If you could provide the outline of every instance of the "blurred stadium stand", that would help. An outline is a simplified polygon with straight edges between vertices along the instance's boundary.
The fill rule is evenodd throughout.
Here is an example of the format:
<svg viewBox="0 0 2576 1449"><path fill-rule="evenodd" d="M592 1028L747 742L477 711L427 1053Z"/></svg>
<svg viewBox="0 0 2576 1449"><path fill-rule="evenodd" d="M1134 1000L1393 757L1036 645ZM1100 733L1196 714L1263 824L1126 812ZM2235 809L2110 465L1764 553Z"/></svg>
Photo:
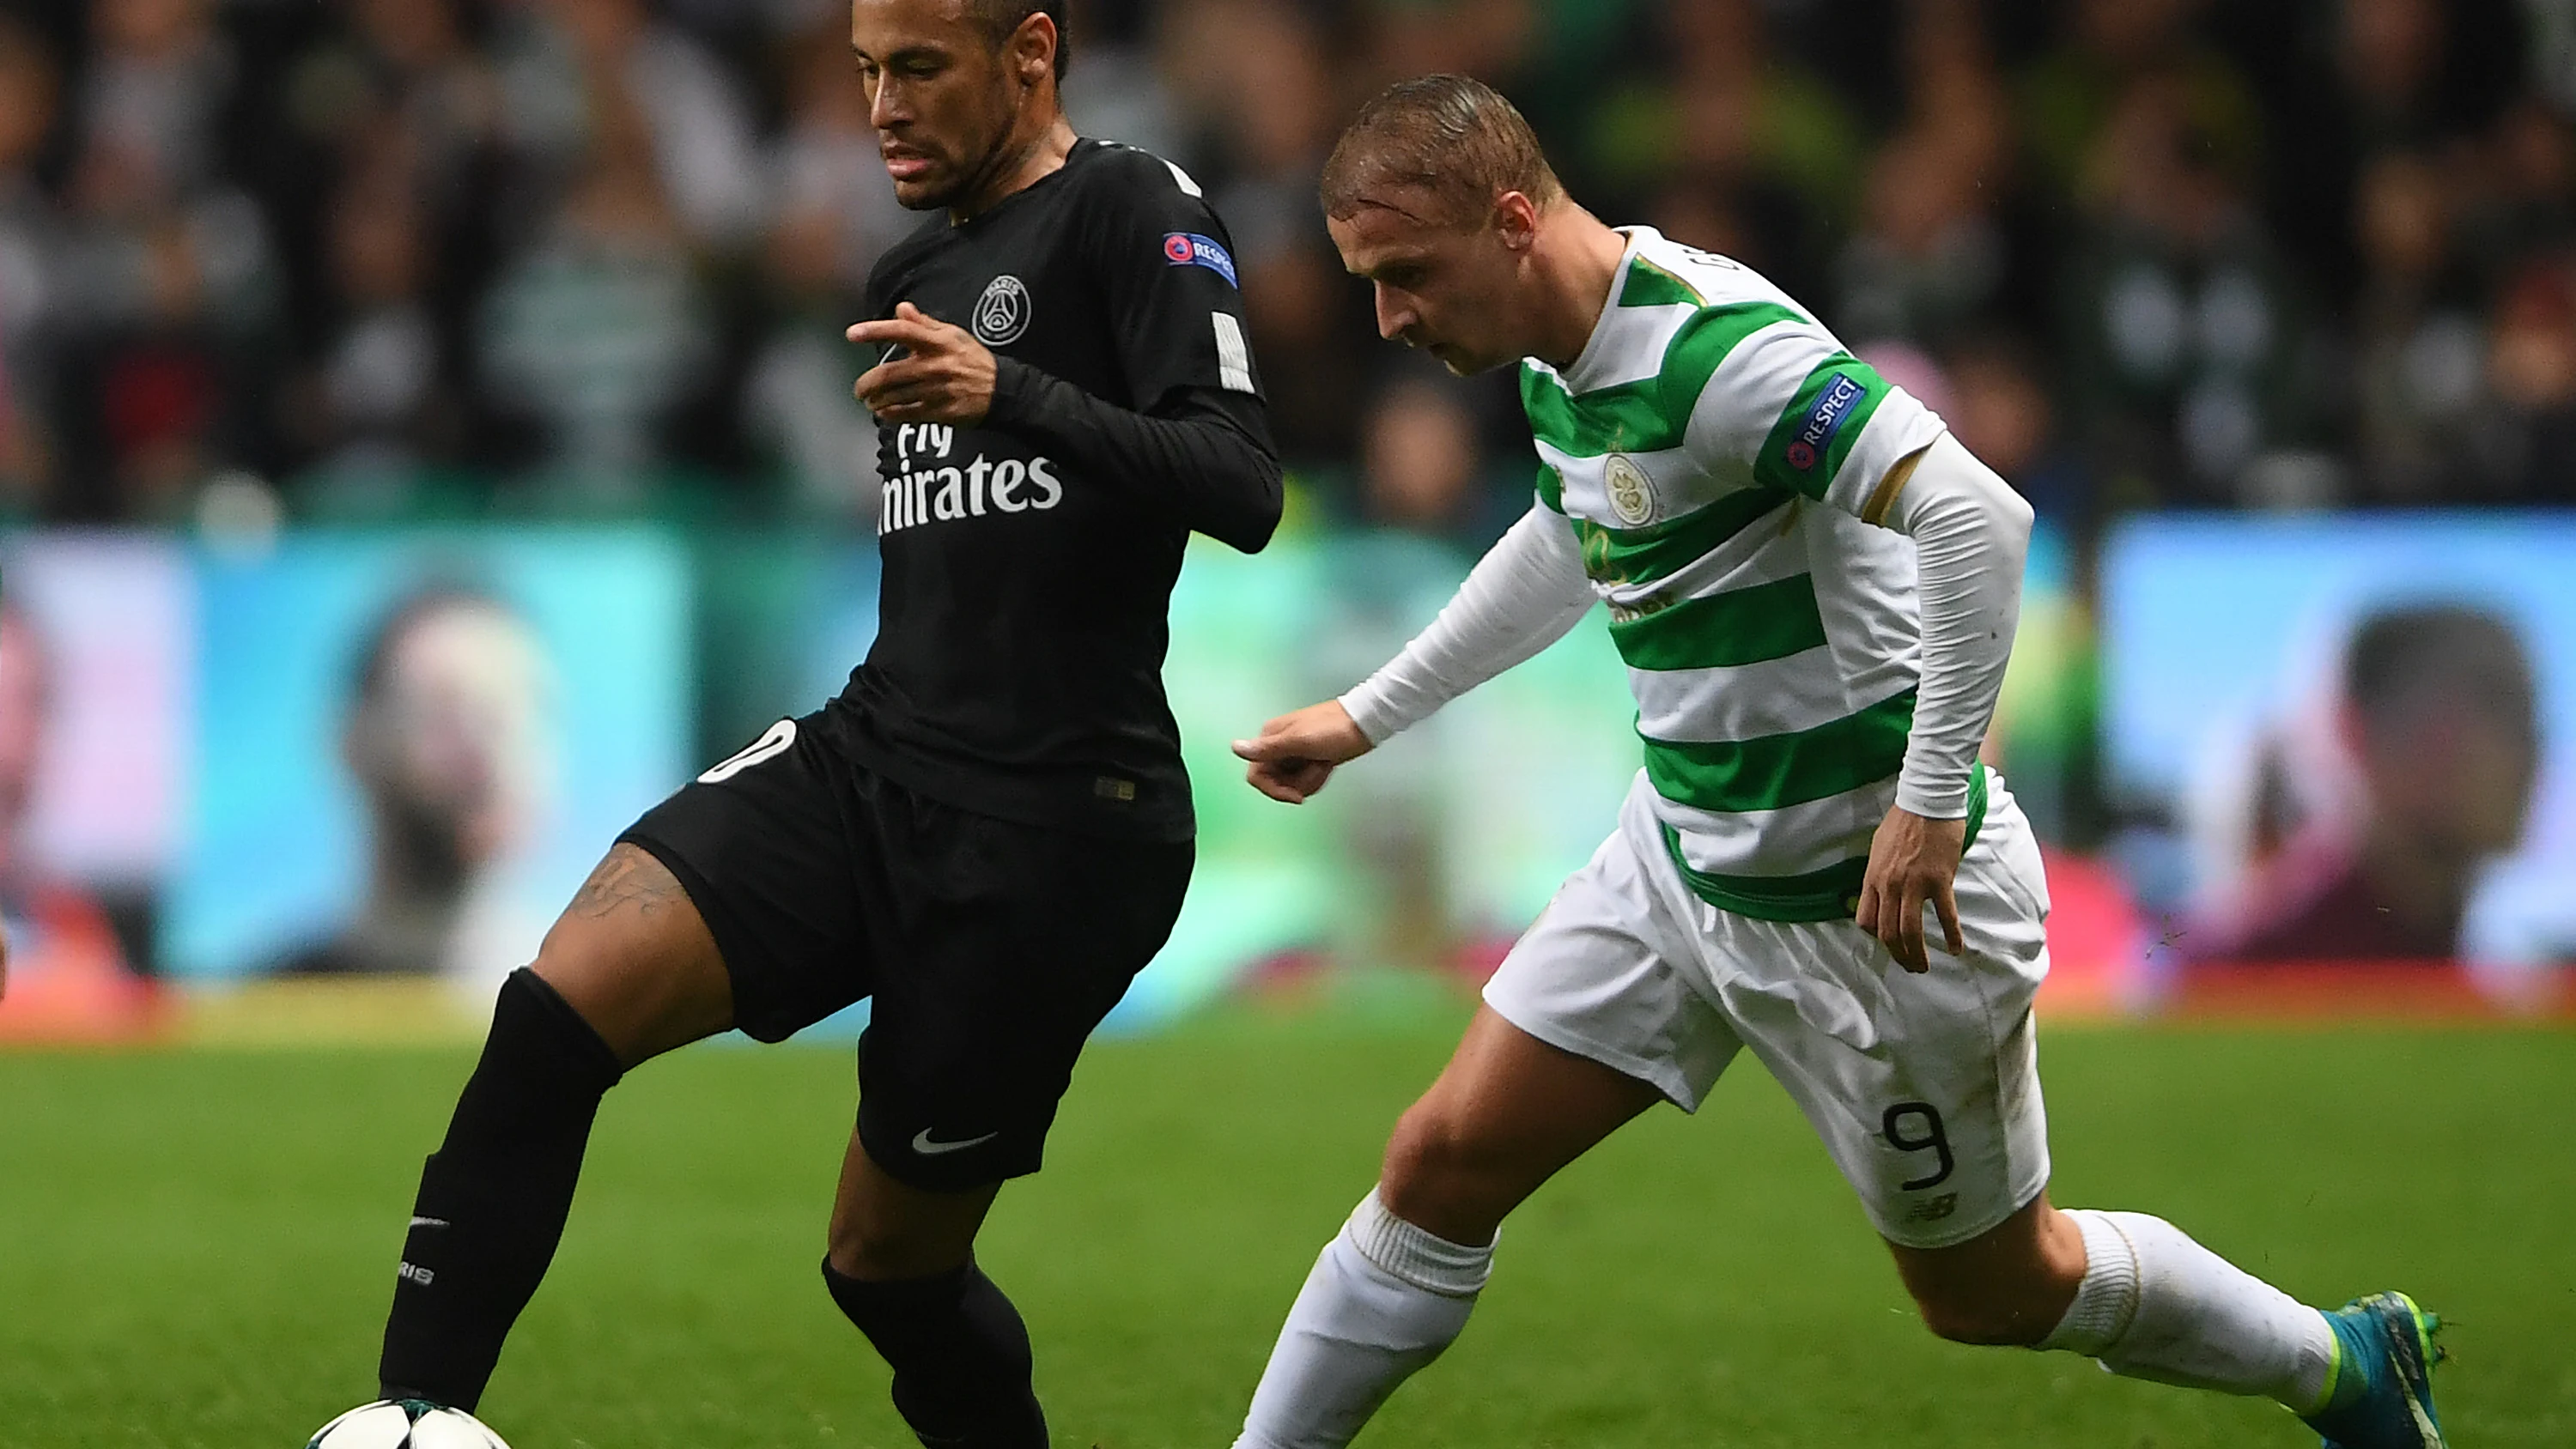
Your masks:
<svg viewBox="0 0 2576 1449"><path fill-rule="evenodd" d="M2576 458L2576 6L2547 0L1520 0L1075 0L1068 104L1082 130L1155 148L1197 174L1229 224L1295 501L1283 546L1264 560L1194 559L1171 670L1210 822L1199 910L1146 1017L1311 958L1477 969L1606 824L1627 748L1617 674L1588 633L1543 678L1451 723L1343 819L1248 815L1221 743L1270 712L1348 683L1413 629L1528 499L1528 441L1507 379L1454 380L1378 342L1315 214L1313 175L1343 115L1393 77L1470 71L1520 101L1579 201L1748 261L1808 302L2029 496L2044 522L2021 649L1993 748L2055 852L2067 1000L2133 1001L2243 927L2248 890L2289 897L2362 869L2404 955L2428 939L2516 982L2576 955L2576 603L2562 587ZM256 971L392 889L344 717L357 641L422 586L488 591L531 659L506 714L532 812L507 889L460 882L438 961L473 977L506 959L626 816L837 681L873 632L874 441L839 334L873 257L918 221L892 204L832 0L17 0L0 18L0 688L0 898L27 953L0 1023L32 1013L44 944L110 969L209 979ZM2351 633L2374 611L2430 603L2483 611L2520 642L2526 707L2402 722L2453 793L2486 791L2485 836L2410 847L2370 833L2369 740L2337 692ZM128 993L55 987L62 1011L136 1015ZM469 669L459 698L510 692ZM2194 644L2241 634L2215 665Z"/></svg>

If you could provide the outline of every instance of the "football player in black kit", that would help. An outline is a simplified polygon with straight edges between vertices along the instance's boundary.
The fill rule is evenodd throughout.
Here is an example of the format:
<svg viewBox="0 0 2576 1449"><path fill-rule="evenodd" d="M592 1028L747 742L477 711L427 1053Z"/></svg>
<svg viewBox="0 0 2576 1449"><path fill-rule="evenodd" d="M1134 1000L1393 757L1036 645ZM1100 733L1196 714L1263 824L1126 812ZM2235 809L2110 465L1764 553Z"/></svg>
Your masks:
<svg viewBox="0 0 2576 1449"><path fill-rule="evenodd" d="M851 36L887 167L905 206L939 214L877 265L853 339L876 358L855 382L883 437L881 635L838 699L769 731L649 812L621 837L499 1000L487 1043L419 1187L380 1361L381 1394L471 1410L561 1237L596 1105L620 1075L648 1058L731 1027L774 1042L862 997L874 1000L859 1054L860 1107L830 1218L823 1279L835 1301L892 1367L894 1404L926 1445L1044 1446L1027 1333L1007 1297L976 1268L970 1246L1001 1181L1039 1168L1042 1144L1085 1038L1168 936L1192 869L1193 817L1174 724L1160 686L1169 597L1190 531L1258 551L1280 515L1280 475L1250 364L1226 232L1185 173L1146 152L1077 138L1059 111L1063 7L996 0L855 0Z"/></svg>

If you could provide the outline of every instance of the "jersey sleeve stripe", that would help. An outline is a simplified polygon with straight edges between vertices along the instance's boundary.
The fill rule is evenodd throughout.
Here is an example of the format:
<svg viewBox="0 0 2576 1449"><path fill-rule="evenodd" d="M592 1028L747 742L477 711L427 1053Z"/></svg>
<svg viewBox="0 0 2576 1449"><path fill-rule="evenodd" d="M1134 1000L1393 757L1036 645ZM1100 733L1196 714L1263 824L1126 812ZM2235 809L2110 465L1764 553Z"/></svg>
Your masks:
<svg viewBox="0 0 2576 1449"><path fill-rule="evenodd" d="M1816 367L1844 354L1830 334L1802 319L1767 327L1727 354L1690 404L1686 434L1690 451L1713 466L1725 463L1752 477L1764 442Z"/></svg>
<svg viewBox="0 0 2576 1449"><path fill-rule="evenodd" d="M1910 688L1834 722L1798 732L1723 743L1670 742L1645 737L1644 765L1653 787L1666 798L1703 810L1734 812L1775 809L1841 794L1890 778L1900 770L1914 707L1914 691Z"/></svg>
<svg viewBox="0 0 2576 1449"><path fill-rule="evenodd" d="M1906 457L1919 452L1937 439L1945 429L1939 417L1902 389L1892 386L1842 464L1825 502L1859 517L1865 513L1873 496ZM1903 480L1899 479L1899 493L1889 495L1890 512L1901 491Z"/></svg>
<svg viewBox="0 0 2576 1449"><path fill-rule="evenodd" d="M1874 526L1884 526L1886 517L1918 464L1929 448L1929 444L1908 453L1889 468L1869 496L1858 515L1862 521Z"/></svg>
<svg viewBox="0 0 2576 1449"><path fill-rule="evenodd" d="M1246 339L1237 318L1223 311L1214 311L1210 313L1218 358L1220 385L1227 389L1249 393L1257 392L1250 368L1250 356Z"/></svg>
<svg viewBox="0 0 2576 1449"><path fill-rule="evenodd" d="M1811 371L1785 406L1755 459L1756 480L1821 500L1834 482L1843 463L1890 388L1873 367L1839 351Z"/></svg>
<svg viewBox="0 0 2576 1449"><path fill-rule="evenodd" d="M1801 573L1783 579L1688 599L1658 611L1611 622L1610 634L1624 661L1633 669L1661 671L1733 667L1779 659L1824 645L1827 637L1810 574Z"/></svg>

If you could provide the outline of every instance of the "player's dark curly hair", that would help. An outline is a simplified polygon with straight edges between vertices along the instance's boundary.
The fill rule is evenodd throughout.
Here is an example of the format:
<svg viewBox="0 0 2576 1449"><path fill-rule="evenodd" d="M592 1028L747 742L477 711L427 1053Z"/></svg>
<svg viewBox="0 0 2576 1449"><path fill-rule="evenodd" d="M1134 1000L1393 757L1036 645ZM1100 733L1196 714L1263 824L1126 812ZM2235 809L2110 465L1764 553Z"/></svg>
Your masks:
<svg viewBox="0 0 2576 1449"><path fill-rule="evenodd" d="M1366 206L1388 207L1430 224L1471 225L1482 221L1498 196L1518 190L1544 208L1565 195L1526 120L1508 98L1470 76L1437 74L1397 83L1368 102L1346 128L1322 170L1318 194L1328 217L1347 218Z"/></svg>
<svg viewBox="0 0 2576 1449"><path fill-rule="evenodd" d="M1053 23L1058 36L1054 56L1054 75L1061 82L1069 66L1070 41L1064 0L1048 0L1044 3L1027 3L1023 0L966 0L967 15L988 34L997 48L1032 14L1045 14Z"/></svg>

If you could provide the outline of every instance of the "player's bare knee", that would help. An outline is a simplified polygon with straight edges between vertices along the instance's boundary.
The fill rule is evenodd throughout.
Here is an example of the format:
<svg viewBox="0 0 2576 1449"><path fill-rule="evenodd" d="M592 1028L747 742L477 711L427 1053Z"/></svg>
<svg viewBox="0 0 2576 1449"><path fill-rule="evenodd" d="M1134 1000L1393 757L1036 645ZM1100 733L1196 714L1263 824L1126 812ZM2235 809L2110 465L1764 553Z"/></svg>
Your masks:
<svg viewBox="0 0 2576 1449"><path fill-rule="evenodd" d="M730 979L705 923L672 872L650 854L628 843L615 845L545 935L531 968L595 1029L628 1066L729 1027L733 1023Z"/></svg>
<svg viewBox="0 0 2576 1449"><path fill-rule="evenodd" d="M1986 1346L2033 1346L2045 1339L2063 1314L2076 1286L2072 1282L2060 1283L2045 1265L2034 1264L2030 1272L1992 1278L1967 1287L1916 1292L1917 1306L1927 1327L1937 1336L1955 1343Z"/></svg>
<svg viewBox="0 0 2576 1449"><path fill-rule="evenodd" d="M2036 1320L2038 1316L2002 1299L1964 1298L1917 1301L1925 1325L1938 1337L1956 1343L1979 1346L2029 1346L2043 1339L2053 1324Z"/></svg>
<svg viewBox="0 0 2576 1449"><path fill-rule="evenodd" d="M1497 1201L1500 1190L1488 1158L1464 1123L1443 1108L1435 1098L1428 1098L1406 1111L1391 1135L1384 1160L1378 1192L1381 1204L1398 1217L1454 1242L1485 1241L1511 1203Z"/></svg>
<svg viewBox="0 0 2576 1449"><path fill-rule="evenodd" d="M869 1282L929 1276L955 1264L929 1261L936 1256L922 1234L906 1232L893 1225L872 1217L836 1215L830 1227L826 1256L837 1273Z"/></svg>
<svg viewBox="0 0 2576 1449"><path fill-rule="evenodd" d="M878 1245L871 1237L835 1218L828 1236L826 1260L835 1271L850 1278L874 1280L892 1276L882 1271L884 1264Z"/></svg>
<svg viewBox="0 0 2576 1449"><path fill-rule="evenodd" d="M1401 1116L1388 1142L1381 1171L1380 1198L1395 1212L1401 1199L1448 1196L1459 1187L1467 1156L1457 1127L1438 1108L1427 1101L1417 1103Z"/></svg>
<svg viewBox="0 0 2576 1449"><path fill-rule="evenodd" d="M626 1001L633 993L621 990L614 963L601 952L596 941L585 939L580 932L564 932L560 926L549 932L528 969L601 1036L624 1065L631 1067L650 1054L641 1050L630 1020L635 1014Z"/></svg>

